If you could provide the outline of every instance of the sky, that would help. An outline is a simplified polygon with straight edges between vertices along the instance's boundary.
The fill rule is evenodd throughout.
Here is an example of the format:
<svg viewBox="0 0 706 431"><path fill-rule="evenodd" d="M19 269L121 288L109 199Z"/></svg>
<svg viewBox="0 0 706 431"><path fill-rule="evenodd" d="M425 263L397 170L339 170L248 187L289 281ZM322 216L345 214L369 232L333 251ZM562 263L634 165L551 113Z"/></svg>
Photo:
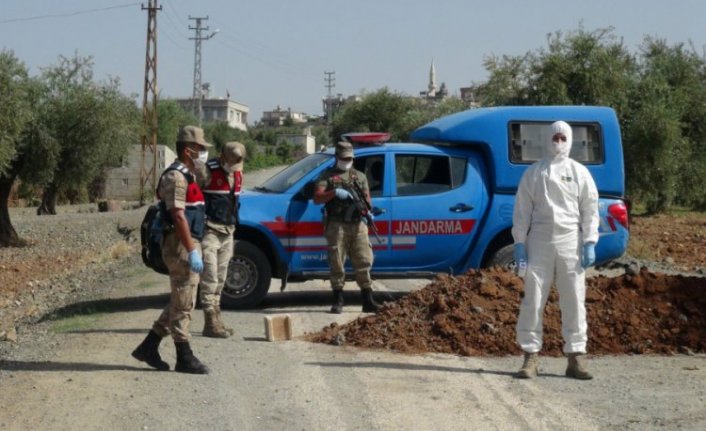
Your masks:
<svg viewBox="0 0 706 431"><path fill-rule="evenodd" d="M186 98L192 95L194 72L194 31L195 21L188 17L203 17L204 37L218 28L216 35L202 42L202 83L210 83L213 97L226 96L250 108L249 124L259 120L263 111L282 108L313 115L322 115L322 100L327 94L325 72L335 72L335 86L331 93L347 96L386 88L403 94L416 95L427 88L431 62L435 64L437 84L445 83L451 94L459 95L459 88L488 79L482 60L488 56L519 55L546 47L548 33L576 31L580 26L589 31L610 27L632 52L637 53L645 36L659 37L670 44L691 43L701 52L706 51L706 2L699 0L589 0L295 0L158 0L163 9L157 15L157 85L161 98ZM31 75L39 75L41 68L56 64L59 56L93 56L95 79L120 78L122 91L141 103L144 84L147 23L146 1L110 0L0 0L0 49L10 50L28 67Z"/></svg>

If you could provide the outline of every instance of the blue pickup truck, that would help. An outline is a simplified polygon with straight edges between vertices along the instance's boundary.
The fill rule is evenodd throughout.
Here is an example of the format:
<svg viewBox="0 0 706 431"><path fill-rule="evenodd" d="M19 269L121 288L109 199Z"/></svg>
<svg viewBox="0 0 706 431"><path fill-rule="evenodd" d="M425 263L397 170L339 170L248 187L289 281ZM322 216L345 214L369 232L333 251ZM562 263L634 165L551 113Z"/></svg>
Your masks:
<svg viewBox="0 0 706 431"><path fill-rule="evenodd" d="M501 107L473 109L438 119L413 131L410 143L387 143L356 146L354 167L367 175L379 239L370 234L375 256L373 278L424 278L440 272L458 274L470 269L495 265L513 265L511 227L516 188L525 169L542 156L543 143L550 138L548 125L557 120L567 121L572 127L574 139L571 157L585 164L593 176L600 194L600 239L596 247L597 265L616 258L625 252L628 240L628 214L625 198L623 158L620 131L615 112L607 107L570 106L543 106L539 107ZM272 278L282 279L282 290L288 281L328 278L327 249L322 226L322 207L311 201L315 179L335 162L333 150L310 155L288 167L257 187L241 194L240 224L236 234L235 250L221 299L225 305L242 308L256 306L267 294ZM365 134L352 134L364 140Z"/></svg>

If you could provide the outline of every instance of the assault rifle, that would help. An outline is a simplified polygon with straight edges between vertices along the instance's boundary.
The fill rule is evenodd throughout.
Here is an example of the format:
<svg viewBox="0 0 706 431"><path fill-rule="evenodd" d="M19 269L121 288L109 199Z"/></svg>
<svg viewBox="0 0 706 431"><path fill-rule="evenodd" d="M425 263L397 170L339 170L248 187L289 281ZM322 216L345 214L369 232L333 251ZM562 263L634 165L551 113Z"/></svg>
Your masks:
<svg viewBox="0 0 706 431"><path fill-rule="evenodd" d="M365 197L365 194L358 184L354 182L348 187L344 187L351 195L354 205L364 219L369 228L373 233L379 244L382 244L383 242L379 235L371 213L372 208Z"/></svg>

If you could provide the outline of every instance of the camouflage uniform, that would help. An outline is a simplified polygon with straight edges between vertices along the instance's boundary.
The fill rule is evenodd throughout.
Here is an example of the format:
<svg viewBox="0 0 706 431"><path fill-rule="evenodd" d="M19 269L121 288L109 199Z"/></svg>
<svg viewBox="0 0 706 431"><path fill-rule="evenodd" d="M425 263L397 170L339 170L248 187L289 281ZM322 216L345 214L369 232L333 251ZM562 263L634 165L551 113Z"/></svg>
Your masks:
<svg viewBox="0 0 706 431"><path fill-rule="evenodd" d="M159 200L160 216L164 226L161 245L163 260L168 269L170 282L170 301L154 324L145 338L132 353L133 357L160 371L169 371L169 364L162 360L159 350L159 345L164 337L171 334L176 350L176 362L174 371L193 374L208 374L209 370L193 353L189 344L191 315L194 308L199 277L198 273L202 270L201 248L199 243L203 236L205 224L204 197L194 172L189 166L195 167L206 161L210 144L205 141L203 129L193 126L184 126L179 129L177 137L177 150L180 157L162 173L157 189ZM177 230L190 237L180 239ZM175 221L172 212L176 209L179 217ZM181 229L188 229L188 233Z"/></svg>
<svg viewBox="0 0 706 431"><path fill-rule="evenodd" d="M218 158L210 159L204 171L203 188L206 204L206 213L207 217L205 234L202 243L204 269L201 275L200 290L200 298L205 315L204 336L226 338L233 333L233 329L224 327L220 310L221 293L226 279L229 262L233 254L234 244L234 235L238 219L238 200L242 185L242 171L246 148L238 142L228 142L224 146L221 158L234 172L226 171Z"/></svg>
<svg viewBox="0 0 706 431"><path fill-rule="evenodd" d="M325 209L324 231L328 246L328 259L331 273L330 278L331 286L334 291L343 289L345 282L345 274L344 265L346 256L350 256L356 281L361 290L373 288L370 272L373 262L373 255L372 248L368 235L368 227L362 220L361 215L354 209L352 200L333 199L326 204ZM347 171L342 171L334 167L325 171L317 182L317 187L324 187L328 191L343 186L347 186L353 182L357 183L361 190L365 192L369 189L367 180L364 174L352 168Z"/></svg>
<svg viewBox="0 0 706 431"><path fill-rule="evenodd" d="M152 329L161 337L171 334L175 342L181 342L188 341L190 337L189 328L194 307L199 279L199 274L193 273L190 269L188 259L188 252L179 239L174 229L165 232L162 242L162 257L169 270L171 292L169 304L154 323ZM160 198L168 211L174 208L185 209L188 183L184 175L178 171L172 170L165 173L161 178L158 191ZM199 242L195 241L196 246L201 254L201 248Z"/></svg>

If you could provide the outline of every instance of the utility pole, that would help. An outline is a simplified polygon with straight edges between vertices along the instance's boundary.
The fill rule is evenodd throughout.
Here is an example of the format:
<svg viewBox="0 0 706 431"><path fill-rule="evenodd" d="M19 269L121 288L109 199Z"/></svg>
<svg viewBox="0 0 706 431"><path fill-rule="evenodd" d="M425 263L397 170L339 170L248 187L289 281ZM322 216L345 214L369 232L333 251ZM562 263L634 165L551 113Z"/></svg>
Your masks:
<svg viewBox="0 0 706 431"><path fill-rule="evenodd" d="M329 137L331 138L331 142L336 142L332 135L333 131L331 125L333 118L333 108L332 91L336 86L336 71L332 71L330 72L324 71L324 81L326 81L326 123L326 127L328 130Z"/></svg>
<svg viewBox="0 0 706 431"><path fill-rule="evenodd" d="M145 73L143 100L143 122L141 142L140 189L140 204L144 205L148 189L154 191L157 183L157 150L156 145L157 137L157 11L163 8L157 5L157 0L148 0L148 6L141 5L142 10L148 10Z"/></svg>
<svg viewBox="0 0 706 431"><path fill-rule="evenodd" d="M335 71L324 71L327 91L327 96L325 106L327 121L327 125L330 129L332 118L332 89L335 88Z"/></svg>
<svg viewBox="0 0 706 431"><path fill-rule="evenodd" d="M202 27L202 21L208 20L208 16L204 17L193 17L189 16L189 20L193 20L197 23L195 27L189 26L189 30L195 30L195 36L188 39L195 41L194 68L192 103L192 108L200 126L202 119L202 96L203 94L202 87L201 64L202 66L201 43L203 40L207 40L213 37L219 30L217 29L207 36L202 36L202 31L208 31L210 27Z"/></svg>

